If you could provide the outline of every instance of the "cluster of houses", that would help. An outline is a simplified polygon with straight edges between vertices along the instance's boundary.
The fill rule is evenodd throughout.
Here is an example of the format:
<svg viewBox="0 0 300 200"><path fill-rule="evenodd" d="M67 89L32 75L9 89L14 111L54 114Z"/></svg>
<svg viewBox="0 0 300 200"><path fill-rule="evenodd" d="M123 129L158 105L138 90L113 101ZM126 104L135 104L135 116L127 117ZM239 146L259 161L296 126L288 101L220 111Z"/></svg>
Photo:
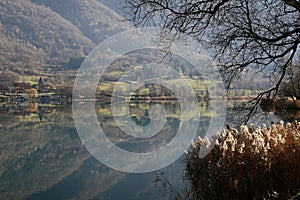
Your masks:
<svg viewBox="0 0 300 200"><path fill-rule="evenodd" d="M18 103L22 103L28 101L32 102L45 103L49 103L60 104L67 101L65 99L70 97L64 97L60 90L57 89L51 85L43 83L42 78L40 78L38 83L36 84L32 84L25 82L12 83L6 82L0 82L0 102Z"/></svg>

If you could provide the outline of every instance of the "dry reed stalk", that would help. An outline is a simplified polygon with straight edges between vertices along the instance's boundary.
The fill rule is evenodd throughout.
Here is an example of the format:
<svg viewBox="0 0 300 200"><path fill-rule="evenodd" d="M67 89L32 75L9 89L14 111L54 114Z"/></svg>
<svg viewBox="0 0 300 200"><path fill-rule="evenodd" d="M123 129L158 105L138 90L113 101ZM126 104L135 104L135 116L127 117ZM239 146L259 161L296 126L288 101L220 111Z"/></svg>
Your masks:
<svg viewBox="0 0 300 200"><path fill-rule="evenodd" d="M290 123L285 124L281 122L278 124L274 124L270 127L265 125L254 128L254 125L246 126L242 126L239 131L233 128L230 130L222 130L215 142L216 144L207 156L200 159L199 154L201 148L205 148L206 143L212 143L204 138L200 138L194 143L192 149L186 154L186 177L191 183L191 190L190 197L193 199L288 199L295 195L300 188L300 122Z"/></svg>

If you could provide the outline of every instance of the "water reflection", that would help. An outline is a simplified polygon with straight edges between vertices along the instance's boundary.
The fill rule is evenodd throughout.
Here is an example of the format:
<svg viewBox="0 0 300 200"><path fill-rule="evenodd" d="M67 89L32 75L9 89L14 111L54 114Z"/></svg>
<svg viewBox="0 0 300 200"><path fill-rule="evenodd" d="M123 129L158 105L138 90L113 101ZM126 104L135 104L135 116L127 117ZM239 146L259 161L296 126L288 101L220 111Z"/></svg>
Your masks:
<svg viewBox="0 0 300 200"><path fill-rule="evenodd" d="M294 122L295 120L299 120L300 118L300 109L283 109L281 110L275 110L274 113L279 118L285 121L286 122Z"/></svg>
<svg viewBox="0 0 300 200"><path fill-rule="evenodd" d="M30 194L37 191L44 190L60 181L79 167L83 160L87 159L89 155L85 150L77 136L76 131L72 125L71 113L64 113L44 112L42 108L39 113L30 113L26 112L26 106L22 111L22 116L15 108L11 107L8 109L13 112L2 113L0 119L1 154L0 169L0 189L1 199L21 199ZM41 115L45 118L41 122ZM17 107L19 112L20 106Z"/></svg>
<svg viewBox="0 0 300 200"><path fill-rule="evenodd" d="M124 199L160 199L165 195L165 199L169 198L161 186L153 183L155 172L146 174L126 174L106 167L92 157L82 144L75 129L70 106L61 107L49 105L27 104L29 105L0 105L0 112L0 199ZM97 115L105 132L114 143L127 150L144 151L154 149L168 142L173 136L180 122L178 110L180 106L175 103L164 104L168 117L164 133L153 139L137 140L123 133L116 125L111 114L110 105L96 105ZM182 159L159 172L164 172L166 178L179 190L183 187L182 177L183 165ZM144 126L149 118L149 105L143 104L131 104L130 107L131 117ZM203 107L198 134L204 134L207 128L211 114Z"/></svg>

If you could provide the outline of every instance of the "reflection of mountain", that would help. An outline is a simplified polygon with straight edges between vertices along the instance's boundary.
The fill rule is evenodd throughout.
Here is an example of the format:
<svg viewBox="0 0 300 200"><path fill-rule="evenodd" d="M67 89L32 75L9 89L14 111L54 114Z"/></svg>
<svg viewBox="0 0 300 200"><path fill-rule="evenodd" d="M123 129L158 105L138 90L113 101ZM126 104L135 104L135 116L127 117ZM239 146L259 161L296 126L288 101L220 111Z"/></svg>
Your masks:
<svg viewBox="0 0 300 200"><path fill-rule="evenodd" d="M180 123L180 104L172 102L163 104L166 111L167 117L165 125L161 131L152 137L144 139L140 138L135 138L129 135L124 133L117 125L114 120L115 119L121 116L112 116L111 108L110 105L96 105L97 112L98 116L98 121L101 122L101 126L104 133L111 133L107 137L112 141L116 143L120 147L126 150L134 152L146 152L154 150L164 146L170 142L176 134L178 130ZM131 118L135 123L137 121L136 126L141 126L140 121L146 121L144 125L147 125L152 122L147 114L150 108L150 104L146 103L142 103L138 104L133 104L129 107ZM202 136L205 135L209 125L210 117L200 117L199 125L198 130L198 134Z"/></svg>
<svg viewBox="0 0 300 200"><path fill-rule="evenodd" d="M49 114L45 114L42 121L40 121L38 115L34 114L23 116L15 115L8 113L0 116L0 199L21 199L25 197L29 199L73 199L106 198L106 195L111 196L115 196L113 188L122 188L126 186L130 191L133 196L140 192L145 193L154 190L152 183L153 174L143 177L148 182L141 184L140 180L133 177L128 178L126 174L107 168L91 157L82 144L74 127L70 107L63 107ZM156 137L150 138L143 140L136 140L123 133L114 122L110 109L110 105L102 105L98 112L104 132L110 137L112 141L124 149L141 152L148 151L158 148L168 142L174 135L178 127L179 119L174 116L168 118L164 132ZM142 108L147 112L148 106L139 105L130 108L133 115ZM207 119L203 119L203 122L199 128L200 131L207 130ZM169 114L174 113L176 106L165 106L166 110ZM128 183L132 184L137 188L132 188ZM126 194L127 191L121 191Z"/></svg>
<svg viewBox="0 0 300 200"><path fill-rule="evenodd" d="M66 127L49 124L21 123L19 126L8 129L10 130L1 131L0 158L0 193L1 199L20 199L36 191L44 190L49 187L50 187L77 169L82 163L86 159L91 155L85 150L77 136L75 129L70 127Z"/></svg>
<svg viewBox="0 0 300 200"><path fill-rule="evenodd" d="M44 122L38 121L37 117L27 116L6 115L6 122L18 120L16 123L10 123L10 126L0 127L0 199L21 199L25 197L31 199L60 199L64 198L81 199L88 199L94 196L103 195L105 191L109 189L126 177L126 174L107 168L94 159L90 158L90 154L86 151L78 137L75 129L70 121L70 112L63 112L59 113L55 113Z"/></svg>
<svg viewBox="0 0 300 200"><path fill-rule="evenodd" d="M64 178L63 180L44 191L37 192L26 198L29 199L41 199L45 200L60 199L72 199L76 200L87 199L136 199L165 199L167 200L172 199L167 196L163 197L164 192L162 187L158 184L152 183L155 177L155 173L141 174L130 174L124 173L105 167L93 158L90 158L85 161L77 170L70 175ZM179 186L179 174L181 174L182 166L184 165L174 165L169 168L168 173L166 173L164 177L168 177L168 181L174 183L173 187Z"/></svg>
<svg viewBox="0 0 300 200"><path fill-rule="evenodd" d="M10 114L6 115L7 122L19 119L16 123L10 123L11 125L0 128L0 195L1 199L21 199L27 196L30 199L57 199L65 198L80 199L88 199L102 193L110 188L125 177L125 174L105 167L97 161L90 158L90 154L86 151L81 142L72 123L70 123L71 111L67 109L68 112L62 112L54 113L43 122L38 121L37 116L34 117L30 116L23 117ZM62 192L62 188L71 190Z"/></svg>
<svg viewBox="0 0 300 200"><path fill-rule="evenodd" d="M126 177L127 175L109 168L105 167L96 160L94 158L90 158L83 163L80 167L69 176L66 177L61 181L45 191L38 192L29 197L29 199L41 199L45 200L60 199L76 199L80 200L85 199L90 199L94 198L100 194L104 195L104 192ZM64 190L64 192L61 191Z"/></svg>

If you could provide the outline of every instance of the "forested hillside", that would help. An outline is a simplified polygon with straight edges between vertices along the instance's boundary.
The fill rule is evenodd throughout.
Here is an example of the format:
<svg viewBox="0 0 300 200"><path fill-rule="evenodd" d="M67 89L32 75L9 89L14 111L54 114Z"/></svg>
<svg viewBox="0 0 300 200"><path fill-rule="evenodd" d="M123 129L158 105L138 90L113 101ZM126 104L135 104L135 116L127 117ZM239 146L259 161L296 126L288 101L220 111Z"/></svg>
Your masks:
<svg viewBox="0 0 300 200"><path fill-rule="evenodd" d="M93 47L106 38L122 30L123 26L120 17L112 10L99 1L95 0L56 0L52 1L44 0L16 0L12 1L8 0L2 0L0 3L0 70L21 71L26 67L32 68L44 65L60 65L68 62L70 58L86 56Z"/></svg>
<svg viewBox="0 0 300 200"><path fill-rule="evenodd" d="M111 9L106 6L98 0L56 0L52 1L46 0L30 0L33 2L43 5L47 6L64 18L69 21L80 29L84 35L90 39L97 44L105 39L112 34L120 32L125 25L122 21L122 18Z"/></svg>

